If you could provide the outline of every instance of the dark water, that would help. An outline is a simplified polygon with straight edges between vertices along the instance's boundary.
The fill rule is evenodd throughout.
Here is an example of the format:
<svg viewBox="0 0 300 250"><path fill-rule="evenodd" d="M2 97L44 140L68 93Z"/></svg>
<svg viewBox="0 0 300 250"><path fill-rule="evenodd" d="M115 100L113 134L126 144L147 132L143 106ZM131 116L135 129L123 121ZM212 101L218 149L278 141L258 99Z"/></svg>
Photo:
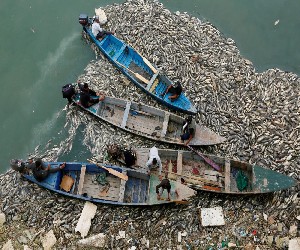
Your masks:
<svg viewBox="0 0 300 250"><path fill-rule="evenodd" d="M95 59L94 52L81 40L81 28L78 23L78 17L80 13L94 14L94 9L109 4L124 2L115 0L89 1L70 0L58 1L22 0L16 1L0 0L0 12L2 20L0 43L0 77L1 81L0 106L1 127L0 132L1 143L0 154L0 173L8 169L9 159L16 157L26 159L28 153L32 153L37 145L45 145L49 139L58 143L62 138L65 115L63 109L66 103L61 97L61 86L69 82L74 82L83 71L89 61ZM192 16L207 20L215 26L226 36L234 39L243 56L253 62L258 72L275 67L300 75L300 54L298 50L300 42L300 34L297 29L300 25L300 1L284 0L228 0L224 1L214 0L161 0L163 4L172 11L188 12ZM61 157L62 159L71 160L81 155L87 154L86 149L81 147L80 132L74 144L72 153ZM279 19L278 25L273 24Z"/></svg>

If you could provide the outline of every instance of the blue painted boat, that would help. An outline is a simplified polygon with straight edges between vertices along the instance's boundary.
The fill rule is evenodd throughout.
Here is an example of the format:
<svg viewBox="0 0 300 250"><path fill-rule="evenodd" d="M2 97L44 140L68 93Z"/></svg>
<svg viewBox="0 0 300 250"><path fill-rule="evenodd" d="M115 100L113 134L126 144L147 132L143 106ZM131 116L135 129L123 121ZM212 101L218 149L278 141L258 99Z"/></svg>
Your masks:
<svg viewBox="0 0 300 250"><path fill-rule="evenodd" d="M197 113L197 110L190 100L182 93L176 100L172 101L168 98L171 94L169 93L162 95L169 85L175 85L167 76L161 73L145 58L129 45L124 42L113 35L108 35L101 41L97 40L93 34L91 28L91 19L89 19L87 15L81 14L78 21L82 24L84 32L88 35L86 37L90 39L111 62L138 87L158 101L171 109L193 115Z"/></svg>
<svg viewBox="0 0 300 250"><path fill-rule="evenodd" d="M160 200L157 199L156 192L156 187L160 182L158 177L154 175L149 175L145 172L111 165L102 164L71 162L67 162L65 168L54 173L50 173L46 179L40 182L36 180L32 174L23 174L24 177L42 187L52 191L66 196L96 203L100 203L118 205L145 206L158 205L169 203L186 203L188 199L194 195L195 191L184 185L170 180L171 186L171 200L167 201L167 191L163 192ZM64 162L44 162L45 165L50 164L51 168L56 168Z"/></svg>

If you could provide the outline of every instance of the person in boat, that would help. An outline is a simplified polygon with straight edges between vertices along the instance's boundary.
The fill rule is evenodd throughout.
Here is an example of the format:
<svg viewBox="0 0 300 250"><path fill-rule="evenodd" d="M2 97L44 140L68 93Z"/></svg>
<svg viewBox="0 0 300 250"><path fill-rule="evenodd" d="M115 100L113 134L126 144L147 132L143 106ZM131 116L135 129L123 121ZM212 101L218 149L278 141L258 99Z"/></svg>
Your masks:
<svg viewBox="0 0 300 250"><path fill-rule="evenodd" d="M135 165L136 161L136 155L134 151L130 149L128 150L127 149L123 150L123 152L122 157L125 163L126 167L131 168Z"/></svg>
<svg viewBox="0 0 300 250"><path fill-rule="evenodd" d="M99 17L97 16L95 16L94 21L92 25L92 32L94 36L95 36L97 40L104 38L106 35L110 34L114 34L114 32L106 31L102 28L101 29L100 24Z"/></svg>
<svg viewBox="0 0 300 250"><path fill-rule="evenodd" d="M184 120L182 130L182 134L180 135L181 141L184 145L188 145L189 143L195 135L195 131L196 127L195 128L195 123L192 118L193 117L189 116ZM184 142L185 141L187 142Z"/></svg>
<svg viewBox="0 0 300 250"><path fill-rule="evenodd" d="M162 169L162 165L161 160L158 154L158 150L155 146L151 148L149 154L149 158L146 164L146 165L148 169L148 173L150 173L151 169L154 169L159 168L159 176L161 175Z"/></svg>
<svg viewBox="0 0 300 250"><path fill-rule="evenodd" d="M30 159L27 166L28 166L28 168L32 170L32 173L36 180L40 182L47 178L50 173L54 173L59 171L65 167L66 163L64 163L59 166L55 168L51 168L50 164L46 167L42 160L43 159L37 158L34 162L33 159Z"/></svg>
<svg viewBox="0 0 300 250"><path fill-rule="evenodd" d="M171 93L171 94L168 98L172 101L174 101L179 97L182 92L182 88L181 84L177 81L173 86L173 84L169 85L167 89L161 94L161 96L165 96L167 93Z"/></svg>
<svg viewBox="0 0 300 250"><path fill-rule="evenodd" d="M159 201L161 198L161 196L163 192L166 188L168 195L168 196L167 200L170 201L170 198L171 186L170 182L168 178L168 174L166 172L165 174L165 178L161 180L160 184L156 186L156 190L157 198ZM161 188L162 189L160 194L159 188L160 189Z"/></svg>
<svg viewBox="0 0 300 250"><path fill-rule="evenodd" d="M105 98L104 94L100 92L98 93L90 89L87 83L84 83L82 87L80 87L81 91L80 96L80 103L83 107L87 108L99 102L100 101L104 100Z"/></svg>
<svg viewBox="0 0 300 250"><path fill-rule="evenodd" d="M120 145L116 144L110 144L112 145L107 145L107 152L110 157L114 160L120 160L124 161L121 163L125 163L126 167L131 168L135 165L137 159L136 156L136 152L130 148L131 149L123 149Z"/></svg>

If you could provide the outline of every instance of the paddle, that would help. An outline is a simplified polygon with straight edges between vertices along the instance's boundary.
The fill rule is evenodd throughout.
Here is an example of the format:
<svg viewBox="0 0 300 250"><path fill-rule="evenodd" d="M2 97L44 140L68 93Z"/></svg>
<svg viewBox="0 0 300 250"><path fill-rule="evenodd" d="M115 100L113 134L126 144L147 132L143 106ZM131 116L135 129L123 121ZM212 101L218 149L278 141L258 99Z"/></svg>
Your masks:
<svg viewBox="0 0 300 250"><path fill-rule="evenodd" d="M195 180L201 182L209 184L218 186L220 184L217 182L208 180L204 178L196 176L186 175L178 174L174 172L168 172L169 174L173 174L178 176L187 178Z"/></svg>
<svg viewBox="0 0 300 250"><path fill-rule="evenodd" d="M148 80L139 74L134 72L128 68L124 65L118 62L118 61L114 61L122 67L126 69L130 72L135 75L135 77L145 83L147 83L150 81Z"/></svg>
<svg viewBox="0 0 300 250"><path fill-rule="evenodd" d="M141 56L143 60L154 73L155 75L157 73L157 69L155 69L153 65L145 58L141 55L139 56Z"/></svg>
<svg viewBox="0 0 300 250"><path fill-rule="evenodd" d="M197 151L193 148L191 146L187 145L188 148L192 151L199 155L200 157L204 159L204 161L214 168L216 170L220 172L221 172L221 167L219 166L214 162L210 159L204 156L204 155Z"/></svg>
<svg viewBox="0 0 300 250"><path fill-rule="evenodd" d="M89 162L95 164L97 166L102 168L106 170L111 174L116 176L126 181L128 180L128 176L121 173L113 169L109 168L106 167L96 163L96 162L93 161L88 159Z"/></svg>

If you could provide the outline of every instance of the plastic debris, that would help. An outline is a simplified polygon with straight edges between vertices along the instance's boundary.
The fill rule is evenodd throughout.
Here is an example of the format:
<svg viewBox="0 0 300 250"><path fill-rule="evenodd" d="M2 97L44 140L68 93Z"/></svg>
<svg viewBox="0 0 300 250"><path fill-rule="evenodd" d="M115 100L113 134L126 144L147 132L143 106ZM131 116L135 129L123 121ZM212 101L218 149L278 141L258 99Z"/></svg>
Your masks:
<svg viewBox="0 0 300 250"><path fill-rule="evenodd" d="M287 249L292 250L299 250L300 248L300 237L296 238L294 238L290 240L289 241L289 248Z"/></svg>
<svg viewBox="0 0 300 250"><path fill-rule="evenodd" d="M116 240L118 240L124 238L125 238L125 231L119 231L119 235L116 236Z"/></svg>
<svg viewBox="0 0 300 250"><path fill-rule="evenodd" d="M205 226L216 226L225 225L225 222L222 207L215 207L213 208L201 208L201 215L202 225Z"/></svg>
<svg viewBox="0 0 300 250"><path fill-rule="evenodd" d="M75 232L80 232L82 238L83 238L87 235L91 225L91 219L94 218L97 208L97 206L90 202L86 202L83 209L75 230Z"/></svg>
<svg viewBox="0 0 300 250"><path fill-rule="evenodd" d="M0 213L0 226L2 226L6 221L6 217L4 213Z"/></svg>
<svg viewBox="0 0 300 250"><path fill-rule="evenodd" d="M95 235L85 239L81 239L78 243L79 245L88 246L98 247L101 248L105 246L105 241L106 235L102 233Z"/></svg>
<svg viewBox="0 0 300 250"><path fill-rule="evenodd" d="M280 20L279 19L275 21L274 23L275 27L279 22Z"/></svg>
<svg viewBox="0 0 300 250"><path fill-rule="evenodd" d="M42 239L42 243L44 250L50 250L55 244L57 240L53 232L53 230L50 230Z"/></svg>

